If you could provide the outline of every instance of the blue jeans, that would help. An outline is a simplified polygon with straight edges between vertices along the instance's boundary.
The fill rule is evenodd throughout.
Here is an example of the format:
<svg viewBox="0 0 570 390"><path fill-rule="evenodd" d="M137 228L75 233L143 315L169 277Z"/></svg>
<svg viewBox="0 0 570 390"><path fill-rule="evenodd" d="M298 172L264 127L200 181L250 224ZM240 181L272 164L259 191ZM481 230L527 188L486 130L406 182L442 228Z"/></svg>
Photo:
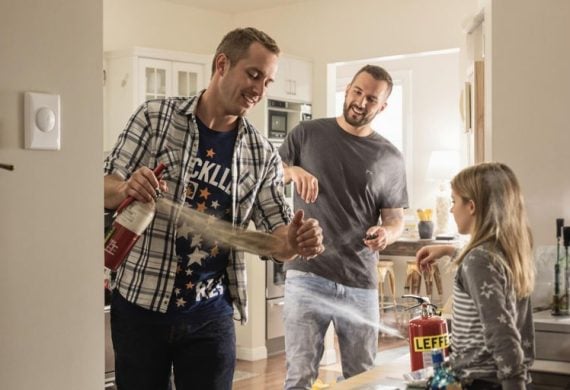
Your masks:
<svg viewBox="0 0 570 390"><path fill-rule="evenodd" d="M111 314L112 339L115 352L115 376L118 390L168 390L170 376L173 368L176 390L204 389L231 390L236 358L234 322L231 316L225 316L215 320L199 324L194 323L164 324L135 320L112 305Z"/></svg>
<svg viewBox="0 0 570 390"><path fill-rule="evenodd" d="M373 289L352 288L331 281L314 274L289 270L286 277L284 314L287 372L284 389L310 389L318 374L318 367L324 351L324 336L332 320L338 340L341 358L343 377L348 378L365 371L373 367L378 347L379 317L379 304L377 291Z"/></svg>

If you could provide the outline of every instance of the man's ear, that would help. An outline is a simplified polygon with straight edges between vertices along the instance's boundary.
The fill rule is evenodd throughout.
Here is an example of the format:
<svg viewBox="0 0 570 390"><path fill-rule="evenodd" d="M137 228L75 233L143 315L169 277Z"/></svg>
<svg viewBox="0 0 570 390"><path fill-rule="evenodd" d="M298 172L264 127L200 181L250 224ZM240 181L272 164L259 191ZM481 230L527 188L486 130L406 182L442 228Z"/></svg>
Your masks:
<svg viewBox="0 0 570 390"><path fill-rule="evenodd" d="M215 70L221 75L219 76L223 76L229 67L229 60L225 54L224 53L220 53L216 58L215 63Z"/></svg>

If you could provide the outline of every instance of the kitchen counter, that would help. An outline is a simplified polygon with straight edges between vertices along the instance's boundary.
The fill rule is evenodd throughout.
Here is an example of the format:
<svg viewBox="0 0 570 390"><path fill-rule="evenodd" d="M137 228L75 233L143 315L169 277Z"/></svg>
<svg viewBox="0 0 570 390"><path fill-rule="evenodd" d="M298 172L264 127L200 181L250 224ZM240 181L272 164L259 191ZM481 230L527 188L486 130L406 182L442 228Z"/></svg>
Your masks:
<svg viewBox="0 0 570 390"><path fill-rule="evenodd" d="M552 316L549 311L542 311L533 314L535 330L536 359L553 361L564 362L570 365L570 316Z"/></svg>
<svg viewBox="0 0 570 390"><path fill-rule="evenodd" d="M428 245L450 245L459 246L463 245L463 242L457 239L449 240L423 239L418 239L402 238L388 246L382 251L379 252L381 256L392 256L415 257L417 251L421 248Z"/></svg>
<svg viewBox="0 0 570 390"><path fill-rule="evenodd" d="M409 353L405 356L392 362L386 363L341 382L332 385L329 389L336 390L393 390L398 389L402 390L406 389L406 383L403 378L403 375L410 372L409 359ZM553 361L540 360L536 360L531 368L531 373L533 380L538 389L543 389L566 388L570 383L569 377L567 376L570 371L570 363Z"/></svg>
<svg viewBox="0 0 570 390"><path fill-rule="evenodd" d="M403 374L410 372L410 366L409 353L388 363L384 363L370 370L343 381L337 383L331 386L332 390L371 390L406 389L406 384L403 378Z"/></svg>
<svg viewBox="0 0 570 390"><path fill-rule="evenodd" d="M535 329L536 360L530 370L534 382L537 388L542 389L565 389L570 388L570 316L552 316L549 310L547 311L541 311L533 314Z"/></svg>

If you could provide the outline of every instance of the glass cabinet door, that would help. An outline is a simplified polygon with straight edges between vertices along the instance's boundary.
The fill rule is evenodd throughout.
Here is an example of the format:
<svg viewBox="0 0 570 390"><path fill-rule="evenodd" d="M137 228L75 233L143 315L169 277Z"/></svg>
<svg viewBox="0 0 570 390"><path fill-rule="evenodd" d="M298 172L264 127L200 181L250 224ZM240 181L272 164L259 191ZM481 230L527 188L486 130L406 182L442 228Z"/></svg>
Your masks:
<svg viewBox="0 0 570 390"><path fill-rule="evenodd" d="M167 61L151 59L140 59L139 64L139 104L147 100L166 97L172 95L171 66L171 62Z"/></svg>
<svg viewBox="0 0 570 390"><path fill-rule="evenodd" d="M204 65L198 64L178 62L174 62L172 65L173 73L173 95L186 97L196 95L204 86Z"/></svg>

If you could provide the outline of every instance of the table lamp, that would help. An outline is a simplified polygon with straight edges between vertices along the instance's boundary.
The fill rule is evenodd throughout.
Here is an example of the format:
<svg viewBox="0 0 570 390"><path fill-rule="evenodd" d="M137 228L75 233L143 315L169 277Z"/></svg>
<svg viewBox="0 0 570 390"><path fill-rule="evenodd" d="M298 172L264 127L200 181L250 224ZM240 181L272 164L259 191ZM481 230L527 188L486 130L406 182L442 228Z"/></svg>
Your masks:
<svg viewBox="0 0 570 390"><path fill-rule="evenodd" d="M436 218L435 235L449 235L449 222L451 203L451 192L449 184L451 179L459 171L459 153L455 150L436 150L431 152L426 177L428 181L437 182L439 187L435 200L435 216Z"/></svg>

